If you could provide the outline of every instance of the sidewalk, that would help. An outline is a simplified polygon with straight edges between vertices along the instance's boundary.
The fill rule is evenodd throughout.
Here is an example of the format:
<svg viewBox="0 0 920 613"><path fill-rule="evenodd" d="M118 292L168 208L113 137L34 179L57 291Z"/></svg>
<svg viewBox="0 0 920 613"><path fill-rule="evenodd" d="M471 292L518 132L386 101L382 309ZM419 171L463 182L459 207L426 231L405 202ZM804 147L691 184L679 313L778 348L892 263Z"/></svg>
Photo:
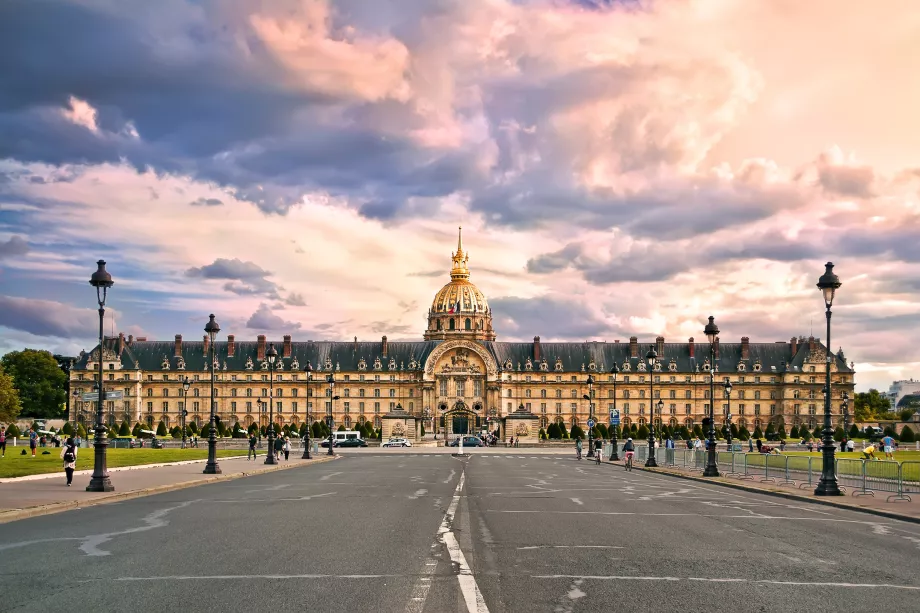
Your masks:
<svg viewBox="0 0 920 613"><path fill-rule="evenodd" d="M323 455L307 461L292 453L291 459L274 466L264 465L265 455L261 453L255 462L240 458L218 460L222 473L217 475L206 475L202 473L206 460L187 461L164 465L128 467L132 470L110 469L109 474L115 488L113 492L87 492L85 489L91 478L91 471L82 471L75 475L72 487L66 487L66 479L62 471L56 478L0 483L0 523L67 510L170 491L212 482L232 479L323 462L333 458Z"/></svg>
<svg viewBox="0 0 920 613"><path fill-rule="evenodd" d="M758 480L742 480L728 476L716 477L702 477L700 471L671 467L646 468L639 463L633 467L638 470L669 475L702 483L751 492L770 495L863 512L898 520L920 523L920 500L914 495L912 501L886 502L889 492L877 492L873 495L852 496L849 487L844 496L834 497L824 497L814 496L814 486L800 488L796 485L780 485L776 483L764 483ZM614 462L618 466L622 466L622 462Z"/></svg>

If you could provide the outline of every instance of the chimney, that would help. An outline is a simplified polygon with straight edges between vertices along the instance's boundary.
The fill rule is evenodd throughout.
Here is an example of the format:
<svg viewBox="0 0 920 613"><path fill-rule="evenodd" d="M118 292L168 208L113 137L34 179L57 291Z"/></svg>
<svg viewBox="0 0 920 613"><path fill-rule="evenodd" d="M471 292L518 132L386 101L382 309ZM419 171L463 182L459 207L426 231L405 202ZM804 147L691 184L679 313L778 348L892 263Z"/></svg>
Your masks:
<svg viewBox="0 0 920 613"><path fill-rule="evenodd" d="M358 347L358 340L356 336L354 338L354 352L357 353Z"/></svg>
<svg viewBox="0 0 920 613"><path fill-rule="evenodd" d="M203 355L208 357L210 349L210 338L208 334L203 334Z"/></svg>
<svg viewBox="0 0 920 613"><path fill-rule="evenodd" d="M690 337L688 342L689 356L691 358L695 358L695 345L694 338Z"/></svg>
<svg viewBox="0 0 920 613"><path fill-rule="evenodd" d="M535 336L533 339L533 356L534 362L539 362L541 359L541 345L540 336Z"/></svg>
<svg viewBox="0 0 920 613"><path fill-rule="evenodd" d="M389 357L388 356L388 345L387 336L383 335L385 336L382 336L382 356L385 358Z"/></svg>
<svg viewBox="0 0 920 613"><path fill-rule="evenodd" d="M257 358L260 362L265 359L266 343L266 339L265 335L257 335Z"/></svg>
<svg viewBox="0 0 920 613"><path fill-rule="evenodd" d="M290 358L292 353L292 348L291 335L283 335L283 345L282 358Z"/></svg>
<svg viewBox="0 0 920 613"><path fill-rule="evenodd" d="M120 357L123 352L125 344L125 338L124 334L120 332L118 336L117 352Z"/></svg>
<svg viewBox="0 0 920 613"><path fill-rule="evenodd" d="M815 338L814 336L810 336L808 340L809 342L809 352L814 352L815 350Z"/></svg>
<svg viewBox="0 0 920 613"><path fill-rule="evenodd" d="M656 339L656 351L659 357L663 356L664 352L664 342L665 340L663 336L658 336Z"/></svg>
<svg viewBox="0 0 920 613"><path fill-rule="evenodd" d="M749 360L750 358L749 337L741 337L741 360Z"/></svg>
<svg viewBox="0 0 920 613"><path fill-rule="evenodd" d="M129 334L127 343L128 343L129 347L134 342L134 338L133 335Z"/></svg>
<svg viewBox="0 0 920 613"><path fill-rule="evenodd" d="M714 356L717 361L719 359L719 355L720 341L719 337L716 337L714 344Z"/></svg>
<svg viewBox="0 0 920 613"><path fill-rule="evenodd" d="M182 357L182 335L175 335L174 354L175 357Z"/></svg>
<svg viewBox="0 0 920 613"><path fill-rule="evenodd" d="M637 337L633 336L630 339L629 344L630 358L638 358L638 352Z"/></svg>
<svg viewBox="0 0 920 613"><path fill-rule="evenodd" d="M228 357L234 357L235 353L235 335L228 335L227 339L228 343Z"/></svg>
<svg viewBox="0 0 920 613"><path fill-rule="evenodd" d="M791 351L792 356L795 356L798 347L797 344L797 339L796 337L792 337L790 341Z"/></svg>
<svg viewBox="0 0 920 613"><path fill-rule="evenodd" d="M137 337L136 341L137 340L139 342L147 342L147 338L146 336L144 337Z"/></svg>

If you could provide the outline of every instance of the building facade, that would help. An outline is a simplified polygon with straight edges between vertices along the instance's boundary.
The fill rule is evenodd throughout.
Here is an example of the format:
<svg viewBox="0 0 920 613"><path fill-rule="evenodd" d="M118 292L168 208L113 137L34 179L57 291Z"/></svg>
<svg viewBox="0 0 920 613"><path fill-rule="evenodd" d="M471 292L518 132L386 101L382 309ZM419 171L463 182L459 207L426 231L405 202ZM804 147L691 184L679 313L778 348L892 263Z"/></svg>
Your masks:
<svg viewBox="0 0 920 613"><path fill-rule="evenodd" d="M542 428L554 421L584 427L590 417L606 422L611 411L618 410L624 425L653 423L692 428L708 414L710 374L715 377L717 423L725 423L730 409L732 423L750 430L778 422L813 429L822 423L824 375L827 348L816 338L793 337L789 342L753 343L743 336L738 343L715 341L711 362L709 342L667 342L660 336L652 343L640 343L636 336L625 342L541 342L539 335L530 342L497 342L487 298L470 280L468 257L459 238L447 284L434 296L422 342L362 341L294 341L289 334L274 342L259 334L255 341L237 340L234 334L214 343L214 409L226 425L268 424L271 405L276 425L311 423L332 413L336 425L351 427L369 420L379 429L384 416L400 409L423 420L427 430L449 434L472 432L501 423L510 415L532 414ZM210 341L206 335L201 341L185 341L180 334L167 343L118 334L79 358L71 371L71 388L81 394L92 391L100 358L103 362L105 390L122 391L123 399L106 402L107 421L141 422L154 427L162 420L169 429L180 424L182 410L188 409L187 421L203 425L209 419ZM831 355L834 425L842 421L842 393L854 394L854 372L841 351ZM94 423L95 403L76 401L76 417L86 425ZM279 353L273 372L265 356L270 345ZM650 368L645 359L650 348L657 352L658 362ZM729 380L733 387L730 401L725 398L722 385ZM182 389L185 378L191 383L187 393Z"/></svg>

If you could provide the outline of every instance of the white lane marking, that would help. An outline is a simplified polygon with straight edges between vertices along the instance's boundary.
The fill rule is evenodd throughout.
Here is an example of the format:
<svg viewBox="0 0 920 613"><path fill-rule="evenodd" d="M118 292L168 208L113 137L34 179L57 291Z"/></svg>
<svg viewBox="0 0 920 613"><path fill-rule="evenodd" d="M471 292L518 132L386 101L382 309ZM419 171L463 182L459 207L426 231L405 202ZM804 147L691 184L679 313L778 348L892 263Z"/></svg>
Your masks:
<svg viewBox="0 0 920 613"><path fill-rule="evenodd" d="M427 489L418 489L413 495L409 495L408 498L414 500L419 498L420 497L425 495L428 491Z"/></svg>
<svg viewBox="0 0 920 613"><path fill-rule="evenodd" d="M276 491L290 486L290 484L278 484L280 485L266 486L256 486L262 489L252 489L244 491L243 493L262 493L270 491Z"/></svg>
<svg viewBox="0 0 920 613"><path fill-rule="evenodd" d="M265 579L269 580L306 579L369 579L395 577L400 575L377 574L357 575L334 575L312 574L287 575L283 574L276 574L274 575L236 575L170 576L132 577L120 577L113 579L116 581L164 581L216 580Z"/></svg>
<svg viewBox="0 0 920 613"><path fill-rule="evenodd" d="M338 472L333 472L323 476L318 480L323 481L324 481L329 479L330 477L338 475L343 473L340 471Z"/></svg>
<svg viewBox="0 0 920 613"><path fill-rule="evenodd" d="M194 500L184 502L172 507L161 509L151 513L141 519L146 525L114 532L94 535L84 536L84 542L79 549L89 556L107 556L112 554L110 552L99 549L99 546L117 536L137 533L164 527L168 525L169 521L164 518L172 511L186 507L194 503L200 501Z"/></svg>
<svg viewBox="0 0 920 613"><path fill-rule="evenodd" d="M833 519L818 517L755 516L747 515L727 515L692 513L654 513L630 512L571 511L529 510L500 510L488 509L484 512L503 513L515 513L522 514L529 513L552 514L583 514L616 516L625 515L636 515L666 517L703 517L719 519L779 520L786 521L812 521L859 524L871 526L881 525L876 522L855 520Z"/></svg>
<svg viewBox="0 0 920 613"><path fill-rule="evenodd" d="M297 497L279 498L266 498L226 499L203 500L199 502L212 503L241 503L264 502L284 502L293 501L297 502L302 501L308 501L314 498L317 498L334 495L338 492L327 492L325 493Z"/></svg>
<svg viewBox="0 0 920 613"><path fill-rule="evenodd" d="M620 546L598 545L538 545L534 546L527 546L517 547L518 550L556 549L566 549L570 548L577 549L623 549L624 547Z"/></svg>
<svg viewBox="0 0 920 613"><path fill-rule="evenodd" d="M578 505L583 506L584 503L578 498L570 498L570 500L574 503Z"/></svg>
<svg viewBox="0 0 920 613"><path fill-rule="evenodd" d="M453 479L457 472L453 469L451 469L450 474L442 483L447 484Z"/></svg>
<svg viewBox="0 0 920 613"><path fill-rule="evenodd" d="M469 613L488 613L488 609L470 568L452 530L452 525L465 479L465 470L461 473L459 482L451 502L438 531L439 540L446 545L451 560L457 565L459 570L458 579L461 591Z"/></svg>
<svg viewBox="0 0 920 613"><path fill-rule="evenodd" d="M603 576L561 575L532 575L531 578L542 579L567 579L606 580L610 581L625 580L676 582L684 581L722 583L737 583L813 587L864 588L879 589L898 589L914 591L920 591L920 586L891 584L850 583L844 582L814 582L759 579L731 578L672 577L666 576L625 576L613 575Z"/></svg>

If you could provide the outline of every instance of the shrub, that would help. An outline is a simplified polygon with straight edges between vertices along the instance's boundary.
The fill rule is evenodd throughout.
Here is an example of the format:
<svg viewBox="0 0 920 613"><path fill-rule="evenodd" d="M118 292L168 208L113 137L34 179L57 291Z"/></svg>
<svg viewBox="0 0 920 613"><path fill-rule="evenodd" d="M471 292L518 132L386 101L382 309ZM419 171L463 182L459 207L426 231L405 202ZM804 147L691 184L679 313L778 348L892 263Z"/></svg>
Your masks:
<svg viewBox="0 0 920 613"><path fill-rule="evenodd" d="M807 428L803 428L800 434L801 434L801 438L807 442L809 441L813 438L812 433L808 432Z"/></svg>
<svg viewBox="0 0 920 613"><path fill-rule="evenodd" d="M752 435L753 438L757 439L761 439L765 436L764 435L760 427L756 426L754 431Z"/></svg>
<svg viewBox="0 0 920 613"><path fill-rule="evenodd" d="M15 423L12 423L7 426L6 432L8 437L20 437L22 434L20 430Z"/></svg>
<svg viewBox="0 0 920 613"><path fill-rule="evenodd" d="M181 428L178 426L174 426L170 431L170 435L174 438L181 438L182 433L181 432Z"/></svg>
<svg viewBox="0 0 920 613"><path fill-rule="evenodd" d="M738 432L738 436L739 440L747 440L751 438L751 434L750 433L746 428L747 427L741 427Z"/></svg>
<svg viewBox="0 0 920 613"><path fill-rule="evenodd" d="M787 435L785 427L782 423L777 431L777 433L781 439L783 439L787 438Z"/></svg>
<svg viewBox="0 0 920 613"><path fill-rule="evenodd" d="M702 428L699 424L695 424L693 428L693 435L697 437L702 438L704 437L704 434Z"/></svg>
<svg viewBox="0 0 920 613"><path fill-rule="evenodd" d="M643 439L647 439L649 434L649 430L645 424L638 427L635 438Z"/></svg>
<svg viewBox="0 0 920 613"><path fill-rule="evenodd" d="M915 442L916 438L914 433L909 426L904 426L901 432L900 437L900 442Z"/></svg>
<svg viewBox="0 0 920 613"><path fill-rule="evenodd" d="M812 433L815 438L820 439L822 438L823 434L823 427L821 426L817 426Z"/></svg>
<svg viewBox="0 0 920 613"><path fill-rule="evenodd" d="M739 430L736 424L732 423L730 427L730 430L733 438L739 438Z"/></svg>
<svg viewBox="0 0 920 613"><path fill-rule="evenodd" d="M892 426L887 426L884 430L884 436L890 436L893 438L897 440L899 438L896 432Z"/></svg>
<svg viewBox="0 0 920 613"><path fill-rule="evenodd" d="M131 436L131 430L127 420L124 420L121 425L118 432L120 436L125 436L123 437Z"/></svg>
<svg viewBox="0 0 920 613"><path fill-rule="evenodd" d="M909 421L914 414L915 410L910 408L905 408L899 412L899 416L901 420L905 422Z"/></svg>
<svg viewBox="0 0 920 613"><path fill-rule="evenodd" d="M789 436L792 438L799 438L800 436L799 429L797 425L793 425L789 432Z"/></svg>
<svg viewBox="0 0 920 613"><path fill-rule="evenodd" d="M546 434L549 439L560 439L561 437L558 425L554 422L548 425L547 429Z"/></svg>
<svg viewBox="0 0 920 613"><path fill-rule="evenodd" d="M843 440L846 435L842 427L838 426L834 431L833 437L835 441L839 442Z"/></svg>
<svg viewBox="0 0 920 613"><path fill-rule="evenodd" d="M847 436L851 439L855 439L861 437L861 434L857 425L854 423L850 428Z"/></svg>
<svg viewBox="0 0 920 613"><path fill-rule="evenodd" d="M585 439L585 433L579 425L573 425L570 432L570 438L575 439Z"/></svg>
<svg viewBox="0 0 920 613"><path fill-rule="evenodd" d="M565 425L565 423L560 421L561 422L557 422L560 434L560 438L564 439L569 438L569 435Z"/></svg>
<svg viewBox="0 0 920 613"><path fill-rule="evenodd" d="M209 437L210 433L210 424L206 423L201 429L198 435L200 439L201 438L204 439ZM158 434L159 436L159 432L158 430Z"/></svg>
<svg viewBox="0 0 920 613"><path fill-rule="evenodd" d="M601 438L605 439L609 438L609 434L607 426L603 423L599 423L596 427L596 429Z"/></svg>
<svg viewBox="0 0 920 613"><path fill-rule="evenodd" d="M72 423L68 420L61 429L61 433L66 436L72 436L74 432Z"/></svg>
<svg viewBox="0 0 920 613"><path fill-rule="evenodd" d="M86 438L87 434L86 430L82 424L78 424L77 429L77 435L81 437L82 438Z"/></svg>
<svg viewBox="0 0 920 613"><path fill-rule="evenodd" d="M545 440L547 439L547 435L545 429L541 427L538 432L539 440Z"/></svg>

